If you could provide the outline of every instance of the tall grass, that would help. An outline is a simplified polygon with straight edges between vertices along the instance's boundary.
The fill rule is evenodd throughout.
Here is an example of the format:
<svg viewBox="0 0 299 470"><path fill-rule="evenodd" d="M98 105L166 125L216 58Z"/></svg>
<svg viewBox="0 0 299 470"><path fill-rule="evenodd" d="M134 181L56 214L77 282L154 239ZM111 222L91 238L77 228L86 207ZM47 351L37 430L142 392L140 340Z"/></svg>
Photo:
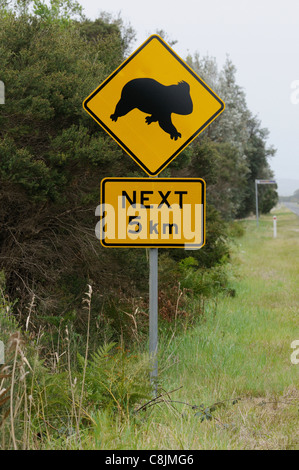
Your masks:
<svg viewBox="0 0 299 470"><path fill-rule="evenodd" d="M9 302L1 295L1 333L7 345L6 363L0 370L0 449L249 449L298 449L299 366L291 363L291 342L299 338L298 324L299 302L298 285L299 218L282 208L276 213L278 222L278 237L274 239L272 233L272 216L262 216L258 230L253 219L239 222L246 235L237 237L232 246L233 256L230 272L215 271L209 275L181 266L186 273L185 280L177 290L177 297L163 313L166 319L170 308L175 311L174 322L161 321L159 335L159 390L157 399L153 399L149 378L150 363L143 334L139 335L137 309L125 313L132 325L132 335L136 340L136 346L129 352L123 343L105 342L95 351L90 351L90 308L93 296L89 288L84 300L88 321L86 331L85 349L81 354L76 346L77 338L71 326L57 329L53 335L52 352L42 356L44 329L35 331L32 318L34 300L29 308L25 334L21 333L13 318ZM208 300L202 295L200 286L210 290L211 281L220 282L224 275L230 277L229 289L222 291L215 286L215 298ZM196 295L182 295L183 289L187 291L191 284ZM184 316L177 314L183 301ZM242 235L242 228L233 232Z"/></svg>
<svg viewBox="0 0 299 470"><path fill-rule="evenodd" d="M145 449L298 449L299 367L290 362L291 342L299 337L298 324L299 302L298 285L299 223L298 218L289 212L282 209L276 213L278 220L278 237L273 240L272 215L262 217L258 231L254 220L239 222L246 229L243 238L236 238L232 247L233 255L230 288L225 294L219 294L216 300L205 301L204 316L197 297L191 297L187 307L194 317L198 311L198 318L191 329L176 328L181 332L173 337L170 331L162 329L159 333L159 373L160 387L167 391L176 391L144 408L131 418L122 428L106 416L98 416L94 430L87 436L84 444L85 448ZM194 275L190 281L196 282Z"/></svg>
<svg viewBox="0 0 299 470"><path fill-rule="evenodd" d="M222 296L217 303L206 303L205 315L200 319L199 325L182 337L178 337L163 351L162 362L175 356L176 362L163 375L165 387L183 387L178 394L178 399L196 405L202 403L206 406L227 400L226 404L217 409L215 416L227 425L221 432L217 422L204 424L200 429L191 419L197 438L182 423L182 434L186 433L185 445L190 445L196 448L215 448L230 448L298 448L299 367L290 362L290 343L299 337L298 319L299 309L298 277L299 267L297 262L299 251L299 219L283 209L277 213L278 221L278 237L274 239L272 233L272 216L263 217L258 231L254 221L245 221L246 235L235 243L233 261L236 268L236 276L231 285L236 293L236 297ZM208 429L208 441L201 440ZM236 404L232 405L234 399L238 399ZM256 432L256 441L252 437Z"/></svg>
<svg viewBox="0 0 299 470"><path fill-rule="evenodd" d="M81 356L73 344L77 339L71 327L66 327L64 331L55 332L56 344L52 340L53 350L44 355L42 338L45 331L40 330L37 334L27 326L23 334L14 320L10 304L2 294L0 304L0 332L6 346L5 364L0 367L0 449L19 449L68 448L83 449L83 437L89 429L97 425L99 416L110 416L112 421L117 421L122 425L129 417L131 410L142 401L151 397L151 388L148 380L150 363L146 354L137 355L128 351L121 345L114 343L105 343L94 352L89 351L90 315L92 292L90 285L84 301L88 314L85 354Z"/></svg>

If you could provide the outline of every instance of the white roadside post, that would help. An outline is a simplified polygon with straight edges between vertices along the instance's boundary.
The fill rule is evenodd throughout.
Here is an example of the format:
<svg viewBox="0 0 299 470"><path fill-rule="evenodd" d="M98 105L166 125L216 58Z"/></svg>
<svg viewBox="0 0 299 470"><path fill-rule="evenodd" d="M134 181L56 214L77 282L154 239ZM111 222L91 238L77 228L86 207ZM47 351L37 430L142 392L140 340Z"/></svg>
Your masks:
<svg viewBox="0 0 299 470"><path fill-rule="evenodd" d="M277 236L277 217L275 216L273 216L273 237L276 238Z"/></svg>
<svg viewBox="0 0 299 470"><path fill-rule="evenodd" d="M259 221L258 204L258 184L276 184L278 183L274 180L267 180L255 179L255 186L256 204L256 224L258 228L259 226Z"/></svg>

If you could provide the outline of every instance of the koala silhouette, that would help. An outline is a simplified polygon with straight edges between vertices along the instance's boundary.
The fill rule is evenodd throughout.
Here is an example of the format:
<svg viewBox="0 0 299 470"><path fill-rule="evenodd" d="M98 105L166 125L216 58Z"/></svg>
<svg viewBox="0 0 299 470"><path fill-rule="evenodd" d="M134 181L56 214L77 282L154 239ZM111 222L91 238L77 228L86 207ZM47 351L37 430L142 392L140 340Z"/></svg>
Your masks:
<svg viewBox="0 0 299 470"><path fill-rule="evenodd" d="M151 78L138 78L132 80L125 84L122 90L121 97L116 106L115 111L110 117L115 123L118 118L124 116L132 110L136 108L145 113L151 114L145 118L145 122L149 125L153 122L158 122L162 130L169 134L171 139L176 140L182 136L177 130L173 124L171 118L172 113L183 115L191 114L193 110L193 103L190 94L190 87L188 83L182 81L174 85L166 86Z"/></svg>

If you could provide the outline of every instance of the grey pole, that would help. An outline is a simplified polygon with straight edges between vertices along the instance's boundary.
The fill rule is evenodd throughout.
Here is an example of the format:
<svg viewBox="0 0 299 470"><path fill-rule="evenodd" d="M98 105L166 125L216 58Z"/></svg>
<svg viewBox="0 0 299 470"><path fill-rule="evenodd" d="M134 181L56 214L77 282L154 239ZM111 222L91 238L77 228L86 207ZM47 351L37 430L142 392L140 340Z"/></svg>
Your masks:
<svg viewBox="0 0 299 470"><path fill-rule="evenodd" d="M256 200L256 221L257 227L259 226L259 222L258 205L258 182L259 181L255 180L255 184Z"/></svg>
<svg viewBox="0 0 299 470"><path fill-rule="evenodd" d="M150 248L149 251L149 350L151 361L151 371L150 375L152 386L153 384L155 396L157 396L157 388L158 366L157 356L158 342L158 248Z"/></svg>

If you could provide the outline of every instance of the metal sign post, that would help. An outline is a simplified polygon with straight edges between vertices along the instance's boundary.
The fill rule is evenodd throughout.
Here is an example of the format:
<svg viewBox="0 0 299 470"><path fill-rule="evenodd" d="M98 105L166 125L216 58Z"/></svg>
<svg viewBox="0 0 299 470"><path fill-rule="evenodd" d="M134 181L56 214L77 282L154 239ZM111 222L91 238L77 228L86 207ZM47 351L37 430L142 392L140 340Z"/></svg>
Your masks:
<svg viewBox="0 0 299 470"><path fill-rule="evenodd" d="M259 226L259 222L258 207L258 180L255 180L255 185L256 201L256 223L257 227Z"/></svg>
<svg viewBox="0 0 299 470"><path fill-rule="evenodd" d="M149 352L151 364L150 377L151 384L153 388L154 397L157 397L157 390L158 368L158 359L157 355L158 351L158 248L150 248L149 251Z"/></svg>
<svg viewBox="0 0 299 470"><path fill-rule="evenodd" d="M157 388L158 366L157 354L158 346L158 248L150 248L149 251L149 349L151 364L151 370L150 374L151 382L154 388L154 393L157 397Z"/></svg>

